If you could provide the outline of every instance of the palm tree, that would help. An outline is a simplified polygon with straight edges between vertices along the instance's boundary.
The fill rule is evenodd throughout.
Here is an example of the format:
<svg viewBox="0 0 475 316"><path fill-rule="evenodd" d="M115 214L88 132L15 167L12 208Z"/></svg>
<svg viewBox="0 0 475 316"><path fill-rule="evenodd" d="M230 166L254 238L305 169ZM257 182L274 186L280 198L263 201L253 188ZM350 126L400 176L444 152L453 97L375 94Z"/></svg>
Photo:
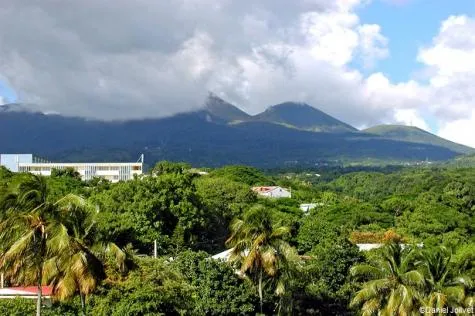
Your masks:
<svg viewBox="0 0 475 316"><path fill-rule="evenodd" d="M0 270L12 283L21 284L36 283L38 288L37 305L37 315L41 315L42 290L44 270L44 265L47 259L57 246L48 241L59 233L58 224L50 206L46 200L46 183L42 177L31 175L25 175L18 178L12 183L3 199L2 204L6 214L0 223Z"/></svg>
<svg viewBox="0 0 475 316"><path fill-rule="evenodd" d="M111 242L102 242L98 239L95 220L97 211L82 198L78 196L70 194L59 200L55 204L62 219L61 226L62 234L57 234L50 242L62 246L63 251L59 252L47 261L49 274L45 276L52 286L55 297L61 300L69 298L79 292L83 313L85 313L85 298L95 290L99 282L106 278L105 265L111 258L121 273L126 270L127 253Z"/></svg>
<svg viewBox="0 0 475 316"><path fill-rule="evenodd" d="M366 280L361 289L357 292L350 305L351 307L361 306L362 315L366 316L375 315L419 315L418 309L420 300L423 295L424 277L421 272L414 269L414 251L408 248L403 249L399 244L391 244L384 247L380 256L371 264L367 264L357 265L351 268L350 272L352 276Z"/></svg>
<svg viewBox="0 0 475 316"><path fill-rule="evenodd" d="M475 247L472 245L467 245L461 249L460 248L458 254L454 259L454 267L456 275L455 280L456 283L464 287L465 292L465 296L462 305L467 308L475 306Z"/></svg>
<svg viewBox="0 0 475 316"><path fill-rule="evenodd" d="M421 260L416 263L423 273L425 278L426 288L427 294L423 300L425 307L435 308L441 310L447 307L462 307L465 296L465 289L464 282L466 278L459 276L454 277L455 267L451 263L451 253L444 247L438 247L440 248L426 250L421 252Z"/></svg>
<svg viewBox="0 0 475 316"><path fill-rule="evenodd" d="M289 280L291 280L292 265L299 262L299 258L296 250L287 243L284 238L289 235L290 231L288 227L274 225L271 212L267 209L260 205L250 209L245 215L243 219L237 219L232 222L231 227L231 235L226 242L228 246L233 247L231 260L241 263L241 274L247 274L257 280L260 303L260 308L261 314L263 309L263 282L265 277L275 281L275 291L282 299L286 292L286 288Z"/></svg>
<svg viewBox="0 0 475 316"><path fill-rule="evenodd" d="M85 297L93 291L101 280L105 278L104 263L111 258L122 272L125 268L126 254L113 243L101 242L97 239L94 215L98 213L93 209L80 197L70 194L53 203L47 201L47 187L43 177L28 174L20 177L10 186L8 191L3 197L1 206L8 211L0 223L0 269L11 282L17 284L25 284L36 283L38 287L37 310L37 315L41 315L42 285L45 283L53 285L53 294L61 300L68 298L79 292L84 312L85 306Z"/></svg>

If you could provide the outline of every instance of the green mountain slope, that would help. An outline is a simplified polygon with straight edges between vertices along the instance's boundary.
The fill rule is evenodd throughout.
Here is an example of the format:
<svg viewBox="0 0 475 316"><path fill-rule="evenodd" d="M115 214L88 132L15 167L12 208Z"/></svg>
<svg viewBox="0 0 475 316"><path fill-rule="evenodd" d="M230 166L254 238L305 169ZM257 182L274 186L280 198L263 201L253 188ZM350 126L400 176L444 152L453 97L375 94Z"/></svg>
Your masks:
<svg viewBox="0 0 475 316"><path fill-rule="evenodd" d="M459 156L453 159L450 160L445 164L451 167L457 167L464 168L475 167L475 154L471 154L469 155L465 155Z"/></svg>
<svg viewBox="0 0 475 316"><path fill-rule="evenodd" d="M386 139L397 140L415 143L421 143L434 145L446 148L458 153L466 154L475 153L475 149L459 144L450 141L437 136L419 128L411 126L395 125L379 125L361 131L362 133L377 135Z"/></svg>
<svg viewBox="0 0 475 316"><path fill-rule="evenodd" d="M355 128L307 104L301 103L287 102L276 105L270 107L265 111L253 117L255 120L273 123L277 123L282 125L308 131L321 132L352 132L357 130Z"/></svg>

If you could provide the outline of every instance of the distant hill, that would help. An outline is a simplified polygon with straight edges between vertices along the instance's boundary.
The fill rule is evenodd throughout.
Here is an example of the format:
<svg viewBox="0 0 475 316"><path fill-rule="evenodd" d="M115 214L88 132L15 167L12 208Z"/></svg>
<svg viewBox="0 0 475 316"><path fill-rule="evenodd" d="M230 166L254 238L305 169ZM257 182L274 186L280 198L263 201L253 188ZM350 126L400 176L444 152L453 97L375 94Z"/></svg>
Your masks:
<svg viewBox="0 0 475 316"><path fill-rule="evenodd" d="M255 120L260 121L276 123L289 127L316 132L349 132L356 131L355 128L305 103L286 102L272 106L263 112L253 117Z"/></svg>
<svg viewBox="0 0 475 316"><path fill-rule="evenodd" d="M379 136L388 139L417 143L430 144L450 149L455 152L464 154L475 153L475 149L459 144L450 141L437 136L419 128L411 126L395 125L380 125L378 126L372 127L361 131L361 132Z"/></svg>
<svg viewBox="0 0 475 316"><path fill-rule="evenodd" d="M357 161L380 160L393 162L404 161L445 161L454 157L459 153L437 145L398 141L365 133L353 132L342 133L305 131L269 122L252 120L238 124L225 124L209 119L210 113L204 110L164 118L109 122L31 112L5 111L0 113L0 153L34 153L53 161L105 161L110 160L135 161L141 153L145 153L145 161L149 166L160 160L187 161L196 166L220 166L230 164L243 164L266 168L270 168L301 165L310 166L326 161Z"/></svg>
<svg viewBox="0 0 475 316"><path fill-rule="evenodd" d="M467 155L459 156L446 162L445 165L452 167L467 168L471 167L475 167L475 154L471 154Z"/></svg>

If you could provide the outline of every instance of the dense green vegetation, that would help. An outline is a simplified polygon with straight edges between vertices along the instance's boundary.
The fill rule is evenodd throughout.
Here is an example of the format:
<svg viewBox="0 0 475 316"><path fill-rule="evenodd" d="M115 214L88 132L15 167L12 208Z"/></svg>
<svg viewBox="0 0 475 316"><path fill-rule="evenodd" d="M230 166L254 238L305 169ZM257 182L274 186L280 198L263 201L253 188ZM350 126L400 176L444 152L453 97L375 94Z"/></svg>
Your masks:
<svg viewBox="0 0 475 316"><path fill-rule="evenodd" d="M257 314L336 315L414 315L425 309L456 308L467 313L475 302L475 168L393 168L369 171L321 169L318 176L306 169L266 173L247 166L228 166L200 175L186 163L160 162L144 177L114 184L98 179L83 183L72 170L57 171L47 178L24 174L14 174L0 167L0 269L8 286L33 285L52 285L54 294L53 306L43 306L34 300L16 299L0 300L0 313L7 315L26 315L41 311L45 315L253 315ZM272 185L292 188L292 198L278 199L261 198L251 191L251 185ZM370 251L359 251L356 244L377 242L386 246ZM229 260L214 260L211 256L230 248ZM298 206L302 203L313 203L317 206L306 214Z"/></svg>

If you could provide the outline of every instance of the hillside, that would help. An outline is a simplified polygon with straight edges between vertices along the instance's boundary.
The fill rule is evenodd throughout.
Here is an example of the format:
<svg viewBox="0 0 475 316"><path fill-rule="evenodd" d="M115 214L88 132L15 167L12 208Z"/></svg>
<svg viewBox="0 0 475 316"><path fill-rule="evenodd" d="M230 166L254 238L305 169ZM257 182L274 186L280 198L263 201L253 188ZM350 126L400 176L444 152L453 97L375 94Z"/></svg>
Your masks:
<svg viewBox="0 0 475 316"><path fill-rule="evenodd" d="M210 94L206 102L204 110L213 117L224 121L225 122L246 121L252 117L246 113L235 106L227 102L213 94Z"/></svg>
<svg viewBox="0 0 475 316"><path fill-rule="evenodd" d="M302 103L287 102L272 106L263 112L253 117L255 120L267 122L278 123L290 127L317 132L349 132L356 131L355 128L307 104Z"/></svg>
<svg viewBox="0 0 475 316"><path fill-rule="evenodd" d="M459 144L450 141L437 136L419 128L411 126L395 125L381 125L373 127L360 131L367 134L377 135L384 138L389 139L417 143L430 144L447 148L455 152L466 154L471 153L475 153L475 149Z"/></svg>
<svg viewBox="0 0 475 316"><path fill-rule="evenodd" d="M464 168L468 168L475 167L475 154L468 154L470 155L465 155L459 156L446 162L445 165L452 167Z"/></svg>
<svg viewBox="0 0 475 316"><path fill-rule="evenodd" d="M253 121L232 125L208 120L209 113L201 112L193 112L160 119L150 119L110 122L38 113L14 112L0 112L0 135L7 135L11 137L0 137L0 153L34 153L52 160L71 161L104 161L108 160L135 161L140 153L144 153L148 166L159 160L187 161L197 166L219 166L227 164L246 164L259 167L272 168L293 165L303 165L312 166L323 161L337 160L358 161L371 159L389 161L420 161L428 159L432 161L445 161L456 156L456 152L440 146L392 140L361 133L333 133L304 131L269 122Z"/></svg>

